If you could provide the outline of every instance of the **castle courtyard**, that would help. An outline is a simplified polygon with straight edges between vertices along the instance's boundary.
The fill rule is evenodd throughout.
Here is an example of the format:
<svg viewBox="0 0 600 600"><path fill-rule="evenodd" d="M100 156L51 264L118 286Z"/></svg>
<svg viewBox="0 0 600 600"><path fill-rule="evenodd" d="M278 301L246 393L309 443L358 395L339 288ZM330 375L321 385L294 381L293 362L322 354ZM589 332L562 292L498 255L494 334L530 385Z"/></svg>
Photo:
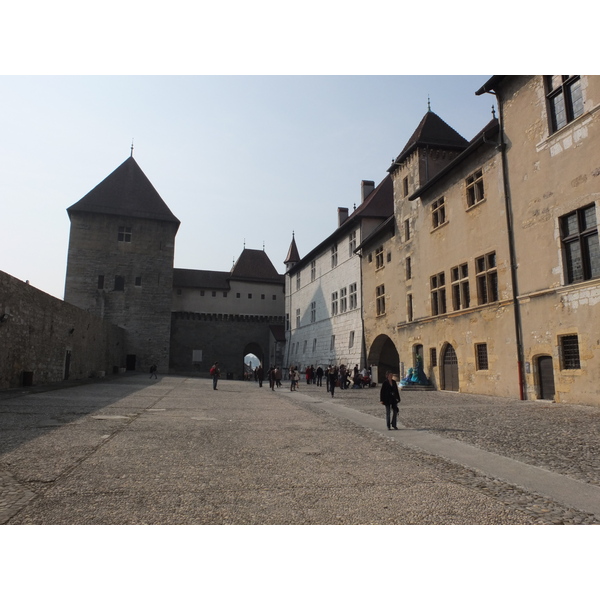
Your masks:
<svg viewBox="0 0 600 600"><path fill-rule="evenodd" d="M209 379L163 376L156 380L140 374L128 374L92 383L3 391L0 397L0 524L278 524L381 524L386 525L467 524L600 524L600 412L599 408L439 392L403 391L397 432L386 430L383 407L378 402L379 388L338 390L332 399L325 388L302 383L298 392L290 392L287 384L272 392L267 385L222 379L215 392Z"/></svg>

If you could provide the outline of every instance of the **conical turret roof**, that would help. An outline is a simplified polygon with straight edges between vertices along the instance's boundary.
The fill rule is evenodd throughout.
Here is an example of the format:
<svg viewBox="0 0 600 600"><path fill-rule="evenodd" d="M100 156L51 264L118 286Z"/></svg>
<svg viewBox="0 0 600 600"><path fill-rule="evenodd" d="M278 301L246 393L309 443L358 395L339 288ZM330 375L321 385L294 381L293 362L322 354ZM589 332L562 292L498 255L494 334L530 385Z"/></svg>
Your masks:
<svg viewBox="0 0 600 600"><path fill-rule="evenodd" d="M172 222L179 225L180 221L176 218L148 179L132 156L131 156L79 201L67 209L69 215L73 212L86 212L116 215Z"/></svg>
<svg viewBox="0 0 600 600"><path fill-rule="evenodd" d="M297 263L301 261L300 257L295 240L294 234L285 260L284 259L284 264Z"/></svg>
<svg viewBox="0 0 600 600"><path fill-rule="evenodd" d="M280 282L282 278L278 273L264 250L244 249L231 270L230 279L237 280L250 280L273 281Z"/></svg>

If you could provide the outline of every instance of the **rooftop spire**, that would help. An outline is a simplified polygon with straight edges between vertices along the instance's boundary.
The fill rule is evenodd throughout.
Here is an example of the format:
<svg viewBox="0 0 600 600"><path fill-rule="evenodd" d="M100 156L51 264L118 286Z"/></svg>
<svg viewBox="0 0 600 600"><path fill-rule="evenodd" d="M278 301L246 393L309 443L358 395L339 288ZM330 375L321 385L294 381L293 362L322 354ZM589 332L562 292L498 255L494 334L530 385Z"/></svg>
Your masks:
<svg viewBox="0 0 600 600"><path fill-rule="evenodd" d="M428 94L428 112L431 112L431 108L430 97Z"/></svg>

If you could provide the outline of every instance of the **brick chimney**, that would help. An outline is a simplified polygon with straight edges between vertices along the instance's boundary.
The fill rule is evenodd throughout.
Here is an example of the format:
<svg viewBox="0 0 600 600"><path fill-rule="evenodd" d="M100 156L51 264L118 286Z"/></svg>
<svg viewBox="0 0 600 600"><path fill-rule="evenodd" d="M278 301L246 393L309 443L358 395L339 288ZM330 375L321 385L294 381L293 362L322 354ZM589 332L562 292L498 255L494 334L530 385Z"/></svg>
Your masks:
<svg viewBox="0 0 600 600"><path fill-rule="evenodd" d="M362 180L361 183L361 205L369 195L375 188L375 184L374 181Z"/></svg>
<svg viewBox="0 0 600 600"><path fill-rule="evenodd" d="M342 207L338 207L338 227L339 227L347 220L349 212L349 209L347 208Z"/></svg>

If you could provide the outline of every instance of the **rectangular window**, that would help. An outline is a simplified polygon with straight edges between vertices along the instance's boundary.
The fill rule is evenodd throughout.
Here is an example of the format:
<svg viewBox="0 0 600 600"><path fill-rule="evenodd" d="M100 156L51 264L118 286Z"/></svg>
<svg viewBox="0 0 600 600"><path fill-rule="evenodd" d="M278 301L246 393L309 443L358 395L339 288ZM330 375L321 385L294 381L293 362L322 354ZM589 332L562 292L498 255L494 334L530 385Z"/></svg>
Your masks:
<svg viewBox="0 0 600 600"><path fill-rule="evenodd" d="M212 291L212 297L216 297L216 291Z"/></svg>
<svg viewBox="0 0 600 600"><path fill-rule="evenodd" d="M430 278L431 302L431 307L432 315L434 316L446 313L446 301L445 278L444 272L442 272Z"/></svg>
<svg viewBox="0 0 600 600"><path fill-rule="evenodd" d="M330 351L334 351L335 349L335 335L331 335L330 346Z"/></svg>
<svg viewBox="0 0 600 600"><path fill-rule="evenodd" d="M405 266L406 280L410 280L412 277L412 270L411 257L407 257L405 261Z"/></svg>
<svg viewBox="0 0 600 600"><path fill-rule="evenodd" d="M276 300L277 298L277 296L276 295L272 295L272 300Z"/></svg>
<svg viewBox="0 0 600 600"><path fill-rule="evenodd" d="M476 344L475 348L476 350L476 370L489 370L488 362L488 358L487 345L485 342L480 344Z"/></svg>
<svg viewBox="0 0 600 600"><path fill-rule="evenodd" d="M119 226L118 229L118 241L130 243L132 238L132 228L130 227Z"/></svg>
<svg viewBox="0 0 600 600"><path fill-rule="evenodd" d="M340 312L344 314L347 310L347 288L342 288L340 291Z"/></svg>
<svg viewBox="0 0 600 600"><path fill-rule="evenodd" d="M205 291L204 290L200 290L200 296L204 297L203 296L205 295Z"/></svg>
<svg viewBox="0 0 600 600"><path fill-rule="evenodd" d="M252 299L252 293L248 293L248 299Z"/></svg>
<svg viewBox="0 0 600 600"><path fill-rule="evenodd" d="M289 313L286 313L285 317L285 321L286 325L285 324L286 330L287 331L289 331L290 327L290 317Z"/></svg>
<svg viewBox="0 0 600 600"><path fill-rule="evenodd" d="M478 170L466 179L467 206L470 207L484 200L484 190L482 170Z"/></svg>
<svg viewBox="0 0 600 600"><path fill-rule="evenodd" d="M467 263L451 268L452 292L452 303L454 311L469 308L470 304L470 293L468 275L468 267Z"/></svg>
<svg viewBox="0 0 600 600"><path fill-rule="evenodd" d="M334 244L331 249L331 267L334 268L337 266L338 262L338 249L337 244Z"/></svg>
<svg viewBox="0 0 600 600"><path fill-rule="evenodd" d="M437 355L436 348L430 348L430 366L432 367L436 367L437 365Z"/></svg>
<svg viewBox="0 0 600 600"><path fill-rule="evenodd" d="M315 281L316 277L316 260L313 260L311 263L310 268L310 272L311 282Z"/></svg>
<svg viewBox="0 0 600 600"><path fill-rule="evenodd" d="M385 313L385 285L381 285L376 287L376 312L377 316L384 315Z"/></svg>
<svg viewBox="0 0 600 600"><path fill-rule="evenodd" d="M227 292L223 292L223 294L222 292L223 298L227 298L228 293Z"/></svg>
<svg viewBox="0 0 600 600"><path fill-rule="evenodd" d="M306 354L307 346L307 340L304 340L303 347L303 354Z"/></svg>
<svg viewBox="0 0 600 600"><path fill-rule="evenodd" d="M564 369L580 369L580 358L578 340L578 335L566 335L559 338L563 370Z"/></svg>
<svg viewBox="0 0 600 600"><path fill-rule="evenodd" d="M124 291L124 277L120 276L115 276L114 291Z"/></svg>
<svg viewBox="0 0 600 600"><path fill-rule="evenodd" d="M332 293L331 298L331 312L332 316L337 315L338 313L338 293L337 291Z"/></svg>
<svg viewBox="0 0 600 600"><path fill-rule="evenodd" d="M404 233L405 241L408 241L410 238L410 224L409 219L406 219L404 222Z"/></svg>
<svg viewBox="0 0 600 600"><path fill-rule="evenodd" d="M580 76L575 76L556 75L552 76L546 76L547 103L549 111L551 133L553 133L565 126L576 118L583 114L584 110L584 105L581 85Z"/></svg>
<svg viewBox="0 0 600 600"><path fill-rule="evenodd" d="M497 267L495 251L484 256L475 259L477 286L478 304L480 305L498 301L499 300Z"/></svg>
<svg viewBox="0 0 600 600"><path fill-rule="evenodd" d="M300 326L300 308L296 309L296 328L299 328Z"/></svg>
<svg viewBox="0 0 600 600"><path fill-rule="evenodd" d="M313 340L312 349L313 355L316 351L317 343L317 338L314 338Z"/></svg>
<svg viewBox="0 0 600 600"><path fill-rule="evenodd" d="M349 340L348 347L351 348L354 346L355 332L356 331L350 331L349 336Z"/></svg>
<svg viewBox="0 0 600 600"><path fill-rule="evenodd" d="M296 289L297 291L300 290L301 286L301 272L299 271L296 275Z"/></svg>
<svg viewBox="0 0 600 600"><path fill-rule="evenodd" d="M349 236L349 255L350 259L352 257L357 245L357 234L356 230L352 232L351 232Z"/></svg>
<svg viewBox="0 0 600 600"><path fill-rule="evenodd" d="M405 176L403 180L403 195L404 197L408 196L408 176Z"/></svg>
<svg viewBox="0 0 600 600"><path fill-rule="evenodd" d="M563 250L565 273L565 282L568 284L600 277L600 249L595 205L591 204L560 218L561 239Z"/></svg>
<svg viewBox="0 0 600 600"><path fill-rule="evenodd" d="M358 284L354 283L349 285L349 306L350 310L356 309L358 307L357 298L357 285Z"/></svg>
<svg viewBox="0 0 600 600"><path fill-rule="evenodd" d="M444 197L442 197L434 202L431 209L432 217L432 225L434 229L446 222L445 203Z"/></svg>
<svg viewBox="0 0 600 600"><path fill-rule="evenodd" d="M384 265L383 250L383 246L379 246L375 251L375 257L376 269L382 268Z"/></svg>
<svg viewBox="0 0 600 600"><path fill-rule="evenodd" d="M98 278L97 288L100 289L104 289L104 275L99 275Z"/></svg>
<svg viewBox="0 0 600 600"><path fill-rule="evenodd" d="M413 298L412 294L408 294L407 297L407 320L408 322L412 322L414 318L413 313Z"/></svg>
<svg viewBox="0 0 600 600"><path fill-rule="evenodd" d="M265 294L261 294L261 300L265 300L265 296L266 298Z"/></svg>
<svg viewBox="0 0 600 600"><path fill-rule="evenodd" d="M369 253L368 256L368 262L371 263L372 261L372 253Z"/></svg>
<svg viewBox="0 0 600 600"><path fill-rule="evenodd" d="M241 298L241 293L236 293L236 298Z"/></svg>
<svg viewBox="0 0 600 600"><path fill-rule="evenodd" d="M136 276L135 279L134 285L137 287L141 287L142 283L142 279L141 276Z"/></svg>
<svg viewBox="0 0 600 600"><path fill-rule="evenodd" d="M314 300L312 303L311 301L310 314L310 321L311 323L315 323L316 321L316 303Z"/></svg>

